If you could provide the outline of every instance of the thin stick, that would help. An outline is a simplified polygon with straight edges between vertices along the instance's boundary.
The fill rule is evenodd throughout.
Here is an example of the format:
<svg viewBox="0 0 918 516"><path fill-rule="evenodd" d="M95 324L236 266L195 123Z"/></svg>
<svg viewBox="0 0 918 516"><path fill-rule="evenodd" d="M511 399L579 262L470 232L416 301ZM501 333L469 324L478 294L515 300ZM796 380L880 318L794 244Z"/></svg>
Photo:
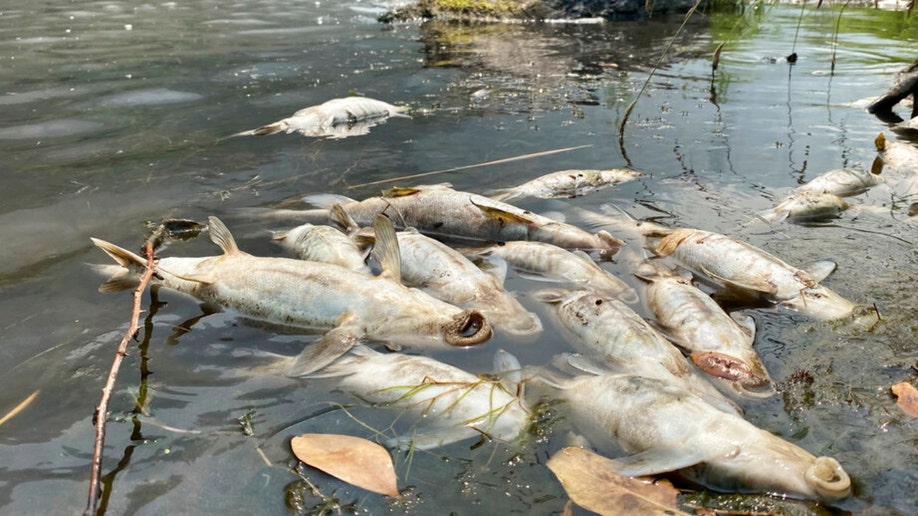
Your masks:
<svg viewBox="0 0 918 516"><path fill-rule="evenodd" d="M0 419L0 425L5 423L14 417L30 405L38 395L40 393L40 389L34 391L34 392L8 413Z"/></svg>
<svg viewBox="0 0 918 516"><path fill-rule="evenodd" d="M93 416L93 422L96 427L96 433L94 450L92 462L89 494L84 516L91 516L96 512L100 491L100 485L102 453L104 445L106 416L110 397L114 387L120 365L127 352L127 346L137 331L140 312L142 295L153 274L153 246L149 240L145 245L145 250L147 257L147 268L139 284L133 294L134 301L132 316L129 327L124 336L115 355L108 379L103 389L99 404L96 409Z"/></svg>
<svg viewBox="0 0 918 516"><path fill-rule="evenodd" d="M462 170L491 165L538 157L590 147L593 145L591 144L577 146L557 149L507 158L481 163L428 172L375 181L354 185L347 186L349 189L409 179Z"/></svg>

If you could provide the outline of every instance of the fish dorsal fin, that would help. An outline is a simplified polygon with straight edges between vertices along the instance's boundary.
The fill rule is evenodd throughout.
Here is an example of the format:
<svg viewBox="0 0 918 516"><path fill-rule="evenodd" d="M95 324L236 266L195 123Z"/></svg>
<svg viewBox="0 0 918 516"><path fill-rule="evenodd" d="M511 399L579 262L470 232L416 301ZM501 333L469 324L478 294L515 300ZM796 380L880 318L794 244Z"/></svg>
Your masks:
<svg viewBox="0 0 918 516"><path fill-rule="evenodd" d="M282 242L287 239L288 235L289 235L289 231L276 231L272 233L272 241L277 242Z"/></svg>
<svg viewBox="0 0 918 516"><path fill-rule="evenodd" d="M243 253L239 249L232 235L229 230L221 220L214 216L208 217L211 240L223 250L224 254L236 254Z"/></svg>
<svg viewBox="0 0 918 516"><path fill-rule="evenodd" d="M331 224L349 235L352 235L360 229L359 226L353 218L343 208L340 203L335 203L330 207L329 218Z"/></svg>
<svg viewBox="0 0 918 516"><path fill-rule="evenodd" d="M381 196L388 198L402 197L414 195L423 190L419 188L407 187L393 187L388 189L381 191Z"/></svg>
<svg viewBox="0 0 918 516"><path fill-rule="evenodd" d="M375 242L372 252L373 257L379 264L382 270L382 275L395 281L401 283L401 268L400 253L396 233L392 221L387 217L381 214L377 214L374 220Z"/></svg>
<svg viewBox="0 0 918 516"><path fill-rule="evenodd" d="M508 222L524 224L529 225L534 223L534 220L521 214L516 214L499 207L489 206L477 204L472 198L470 202L480 210L488 218L502 220Z"/></svg>
<svg viewBox="0 0 918 516"><path fill-rule="evenodd" d="M837 263L831 260L819 260L806 265L803 270L810 274L815 281L819 282L823 280L836 270L837 266Z"/></svg>

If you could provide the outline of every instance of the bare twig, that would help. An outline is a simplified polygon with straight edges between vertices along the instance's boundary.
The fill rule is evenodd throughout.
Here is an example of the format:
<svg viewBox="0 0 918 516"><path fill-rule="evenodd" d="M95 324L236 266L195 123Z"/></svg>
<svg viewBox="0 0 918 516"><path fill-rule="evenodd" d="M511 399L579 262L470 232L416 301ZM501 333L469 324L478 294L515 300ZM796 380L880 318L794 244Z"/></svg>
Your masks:
<svg viewBox="0 0 918 516"><path fill-rule="evenodd" d="M593 144L586 144L577 146L562 148L506 158L470 165L456 167L434 171L403 176L347 186L350 189L384 183L400 181L407 179L411 179L473 168L505 163L538 157L590 147Z"/></svg>
<svg viewBox="0 0 918 516"><path fill-rule="evenodd" d="M96 428L95 444L93 453L89 494L84 516L92 516L96 511L100 493L101 464L105 433L105 423L109 402L117 377L121 362L127 353L127 346L138 330L138 320L140 313L142 295L153 275L153 244L148 240L145 246L147 261L147 268L133 295L134 300L132 316L129 327L124 336L115 355L107 381L102 391L100 401L93 415L93 422Z"/></svg>

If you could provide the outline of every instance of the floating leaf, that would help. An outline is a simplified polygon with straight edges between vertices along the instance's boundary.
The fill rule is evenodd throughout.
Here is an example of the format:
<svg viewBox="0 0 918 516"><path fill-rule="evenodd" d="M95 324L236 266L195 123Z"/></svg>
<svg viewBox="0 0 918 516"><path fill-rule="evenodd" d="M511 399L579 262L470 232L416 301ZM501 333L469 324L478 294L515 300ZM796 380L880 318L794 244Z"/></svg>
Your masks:
<svg viewBox="0 0 918 516"><path fill-rule="evenodd" d="M396 498L400 497L397 486L397 479L389 452L379 444L357 437L333 434L303 434L292 439L291 444L292 451L297 458L308 465L321 470L345 482L377 493Z"/></svg>
<svg viewBox="0 0 918 516"><path fill-rule="evenodd" d="M613 473L609 467L611 460L584 449L568 446L552 456L546 465L559 479L567 493L575 503L586 509L604 515L634 514L657 515L689 514L677 509L677 496L679 492L670 483L663 481L656 482L640 478L624 477Z"/></svg>
<svg viewBox="0 0 918 516"><path fill-rule="evenodd" d="M918 390L914 386L907 382L901 382L890 387L892 392L897 398L897 405L907 414L914 417L918 417Z"/></svg>

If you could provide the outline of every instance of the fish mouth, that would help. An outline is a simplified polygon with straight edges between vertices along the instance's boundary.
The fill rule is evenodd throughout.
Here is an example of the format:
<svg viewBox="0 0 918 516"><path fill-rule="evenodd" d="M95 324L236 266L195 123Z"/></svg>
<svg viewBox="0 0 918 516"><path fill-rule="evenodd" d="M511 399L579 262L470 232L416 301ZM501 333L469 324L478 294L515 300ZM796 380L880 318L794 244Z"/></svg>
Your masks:
<svg viewBox="0 0 918 516"><path fill-rule="evenodd" d="M807 468L804 477L807 484L822 498L827 501L833 501L842 499L846 497L850 494L851 486L851 482L849 477L838 462L833 458L824 456L816 458L812 465Z"/></svg>
<svg viewBox="0 0 918 516"><path fill-rule="evenodd" d="M466 310L453 317L452 323L444 329L444 339L448 345L459 347L465 347L479 344L488 340L492 336L493 330L491 325L487 318L480 312L475 310Z"/></svg>

